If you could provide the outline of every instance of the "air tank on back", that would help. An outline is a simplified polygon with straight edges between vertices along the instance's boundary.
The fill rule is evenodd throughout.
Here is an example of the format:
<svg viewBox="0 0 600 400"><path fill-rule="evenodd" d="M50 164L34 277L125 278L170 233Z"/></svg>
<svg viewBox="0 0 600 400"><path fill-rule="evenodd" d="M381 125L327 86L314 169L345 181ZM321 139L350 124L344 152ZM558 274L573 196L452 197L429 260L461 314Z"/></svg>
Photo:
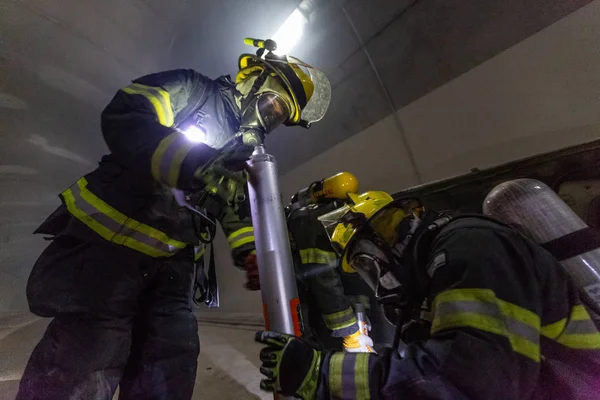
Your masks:
<svg viewBox="0 0 600 400"><path fill-rule="evenodd" d="M542 182L532 179L518 179L501 183L493 189L484 200L483 209L484 214L509 224L539 243L554 255L572 278L587 301L588 306L600 314L600 237L597 231L586 224L555 192Z"/></svg>
<svg viewBox="0 0 600 400"><path fill-rule="evenodd" d="M303 207L327 199L346 199L348 193L356 193L358 190L358 180L353 174L346 172L342 172L330 177L314 182L310 185L294 194L291 199L291 205L294 209Z"/></svg>

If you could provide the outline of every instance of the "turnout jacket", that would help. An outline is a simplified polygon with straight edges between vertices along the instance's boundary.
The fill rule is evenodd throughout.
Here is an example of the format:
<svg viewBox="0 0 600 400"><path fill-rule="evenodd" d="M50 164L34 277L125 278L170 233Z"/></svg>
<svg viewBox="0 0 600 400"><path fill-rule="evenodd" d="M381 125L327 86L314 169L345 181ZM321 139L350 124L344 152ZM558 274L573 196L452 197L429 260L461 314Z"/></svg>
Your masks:
<svg viewBox="0 0 600 400"><path fill-rule="evenodd" d="M321 370L317 398L322 399L511 399L595 399L600 395L600 334L581 300L577 289L556 260L537 244L510 228L483 218L465 217L454 220L444 227L415 262L415 267L429 275L428 299L433 316L429 340L424 342L409 344L402 356L396 351L381 355L361 353L332 353L325 355Z"/></svg>
<svg viewBox="0 0 600 400"><path fill-rule="evenodd" d="M340 273L338 256L333 250L326 232L318 218L319 217L341 206L338 202L314 204L298 209L292 210L288 217L288 230L295 245L296 255L296 270L303 279L308 289L309 294L314 297L325 324L334 337L344 337L357 331L358 327L355 313L347 296L345 295Z"/></svg>
<svg viewBox="0 0 600 400"><path fill-rule="evenodd" d="M60 195L64 205L74 220L90 229L96 236L113 243L131 248L152 257L170 257L187 246L199 246L197 226L203 222L198 218L194 222L191 212L178 206L171 192L171 187L190 192L202 189L202 182L197 179L198 173L226 142L239 131L240 115L234 99L235 87L228 77L211 80L195 71L182 69L157 73L138 78L118 92L102 113L101 120L102 133L111 153L103 157L97 169L81 178ZM253 232L249 215L238 217L235 210L229 209L213 196L200 196L210 204L198 204L215 210L213 216L218 217L231 244L237 264L253 246ZM192 123L205 134L207 144L190 142L178 129L184 129ZM56 225L56 219L45 224L38 232L50 234L48 225ZM61 214L60 208L55 214Z"/></svg>

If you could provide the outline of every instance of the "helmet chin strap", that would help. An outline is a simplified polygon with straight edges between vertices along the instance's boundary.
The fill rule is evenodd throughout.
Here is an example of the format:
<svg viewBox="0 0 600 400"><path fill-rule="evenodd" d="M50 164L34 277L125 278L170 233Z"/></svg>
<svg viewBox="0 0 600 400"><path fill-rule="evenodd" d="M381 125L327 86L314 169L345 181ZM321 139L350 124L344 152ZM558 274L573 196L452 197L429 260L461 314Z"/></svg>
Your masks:
<svg viewBox="0 0 600 400"><path fill-rule="evenodd" d="M247 93L240 92L242 93L241 108L242 114L246 110L254 98L257 93L264 84L266 80L269 75L268 71L265 68L260 74L254 81L252 86Z"/></svg>

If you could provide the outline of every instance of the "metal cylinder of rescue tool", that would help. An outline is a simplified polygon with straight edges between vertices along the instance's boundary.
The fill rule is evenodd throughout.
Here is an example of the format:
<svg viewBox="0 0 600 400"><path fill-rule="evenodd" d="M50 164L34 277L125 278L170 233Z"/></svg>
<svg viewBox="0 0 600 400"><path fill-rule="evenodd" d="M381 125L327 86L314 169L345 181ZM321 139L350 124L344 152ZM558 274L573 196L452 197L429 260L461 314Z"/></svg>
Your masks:
<svg viewBox="0 0 600 400"><path fill-rule="evenodd" d="M591 228L582 220L575 213L555 192L542 182L532 179L519 179L505 182L495 187L484 200L483 209L484 214L504 222L516 228L539 243L553 254L559 261L578 287L583 296L587 298L586 303L598 313L600 312L600 242L598 242L598 232Z"/></svg>
<svg viewBox="0 0 600 400"><path fill-rule="evenodd" d="M295 274L288 233L279 186L277 169L274 157L265 153L264 146L257 146L248 164L249 184L249 197L253 222L261 291L266 329L301 336L300 313L300 307L297 290Z"/></svg>

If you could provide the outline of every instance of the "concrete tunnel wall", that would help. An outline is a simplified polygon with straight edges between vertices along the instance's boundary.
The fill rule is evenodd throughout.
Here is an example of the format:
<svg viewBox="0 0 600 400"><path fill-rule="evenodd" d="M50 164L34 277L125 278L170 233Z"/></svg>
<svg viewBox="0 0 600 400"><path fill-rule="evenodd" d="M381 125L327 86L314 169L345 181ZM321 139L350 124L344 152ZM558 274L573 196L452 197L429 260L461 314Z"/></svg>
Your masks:
<svg viewBox="0 0 600 400"><path fill-rule="evenodd" d="M213 77L221 71L233 72L236 55L245 48L240 44L229 54L221 54L222 44L238 40L233 33L224 39L202 40L221 25L216 21L235 22L241 3L231 0L223 2L198 37L187 40L178 29L195 30L190 21L204 11L202 2L179 0L176 5L159 0L108 0L101 2L66 0L9 0L0 4L0 312L26 310L25 281L35 260L47 243L30 232L58 205L57 194L81 175L90 171L106 148L99 131L98 114L117 89L139 75L173 67L193 66ZM396 111L409 145L405 146L395 117L382 111L371 126L295 168L286 168L281 182L284 199L309 182L346 169L358 175L363 189L398 190L418 183L407 157L408 149L414 153L419 171L425 181L466 172L473 166L484 167L512 159L596 138L599 81L595 67L600 62L596 42L600 29L599 0L582 9L443 86ZM243 290L244 274L232 266L222 236L217 241L222 307L220 313L260 313L260 295ZM277 27L298 1L259 0L243 3L243 15L259 11ZM376 104L385 104L373 73L361 73L361 83ZM244 19L242 31L261 37L269 34L270 26ZM354 4L356 15L365 14L360 1L344 0L340 4ZM577 0L561 11L567 13L588 1ZM373 21L365 17L364 21L356 21L359 29L370 28ZM398 2L379 0L377 4L398 7ZM282 131L272 142L290 140ZM351 109L329 117L361 111ZM276 17L263 11L277 9ZM380 47L379 56L390 50ZM301 133L311 140L311 131ZM350 93L342 90L338 96Z"/></svg>
<svg viewBox="0 0 600 400"><path fill-rule="evenodd" d="M180 0L167 1L159 0L9 0L0 2L0 313L10 311L21 312L27 310L25 284L34 262L48 243L32 232L59 204L58 194L80 176L90 172L107 149L100 132L99 114L117 90L142 75L172 68L195 68L212 77L235 71L237 56L246 49L241 40L244 34L263 36L282 23L297 4L297 0L256 0L249 2L226 0L217 7L202 1ZM221 23L238 28L214 37Z"/></svg>
<svg viewBox="0 0 600 400"><path fill-rule="evenodd" d="M176 22L185 11L184 7L169 7L160 0L108 0L97 2L70 0L51 1L33 0L9 0L0 2L0 311L26 311L25 283L31 267L47 243L38 235L32 235L33 231L59 203L57 195L76 179L94 168L100 155L106 152L99 125L99 113L118 89L137 76L171 67L171 57L166 57L175 34ZM139 46L146 42L153 46Z"/></svg>
<svg viewBox="0 0 600 400"><path fill-rule="evenodd" d="M418 180L407 159L407 149L400 135L406 135L410 151L415 155L416 165L425 183L468 172L473 167L483 168L600 138L600 51L598 45L600 34L600 2L596 1L503 52L447 84L404 107L357 134L283 175L280 182L284 202L299 189L313 181L345 170L356 174L363 190L383 190L394 192L417 184ZM228 265L220 264L219 273L228 277L222 280L222 312L243 313L260 313L260 295L241 290L243 279L240 274L229 273ZM217 241L218 257L223 260L228 258L225 241ZM404 129L400 133L397 120Z"/></svg>

